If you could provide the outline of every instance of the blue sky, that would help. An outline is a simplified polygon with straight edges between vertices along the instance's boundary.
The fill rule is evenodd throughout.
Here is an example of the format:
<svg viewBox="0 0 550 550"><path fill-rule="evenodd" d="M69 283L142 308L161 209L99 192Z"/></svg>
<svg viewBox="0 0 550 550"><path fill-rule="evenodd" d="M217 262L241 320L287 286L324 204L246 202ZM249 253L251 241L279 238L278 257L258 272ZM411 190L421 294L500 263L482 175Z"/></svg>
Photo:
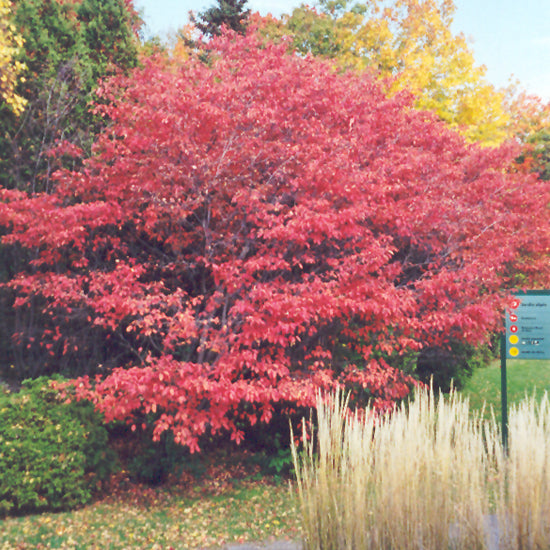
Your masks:
<svg viewBox="0 0 550 550"><path fill-rule="evenodd" d="M456 10L453 31L464 33L468 39L477 62L486 66L488 79L498 87L506 85L511 77L520 81L522 88L541 97L550 102L550 0L455 0ZM188 21L188 11L200 12L215 4L216 0L134 0L135 7L142 11L147 27L146 33L163 35L175 31ZM258 11L262 14L271 13L276 16L287 13L300 4L300 0L249 0L248 5L253 11Z"/></svg>

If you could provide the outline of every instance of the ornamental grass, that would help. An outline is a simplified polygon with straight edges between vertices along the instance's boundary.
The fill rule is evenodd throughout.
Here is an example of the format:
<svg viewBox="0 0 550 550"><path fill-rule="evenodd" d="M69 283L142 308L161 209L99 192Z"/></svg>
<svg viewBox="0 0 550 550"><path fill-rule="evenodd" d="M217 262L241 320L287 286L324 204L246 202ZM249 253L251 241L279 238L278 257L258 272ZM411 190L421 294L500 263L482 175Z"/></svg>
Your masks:
<svg viewBox="0 0 550 550"><path fill-rule="evenodd" d="M339 394L319 399L317 406L317 429L314 437L307 438L304 432L305 449L301 451L292 446L306 550L382 549L387 550L497 549L514 550L550 548L550 408L547 395L539 402L530 398L509 412L509 453L502 448L500 428L492 414L488 421L483 414L470 412L468 400L453 392L448 396L436 395L431 390L419 390L412 401L402 404L383 417L377 417L367 411L350 412L345 398Z"/></svg>

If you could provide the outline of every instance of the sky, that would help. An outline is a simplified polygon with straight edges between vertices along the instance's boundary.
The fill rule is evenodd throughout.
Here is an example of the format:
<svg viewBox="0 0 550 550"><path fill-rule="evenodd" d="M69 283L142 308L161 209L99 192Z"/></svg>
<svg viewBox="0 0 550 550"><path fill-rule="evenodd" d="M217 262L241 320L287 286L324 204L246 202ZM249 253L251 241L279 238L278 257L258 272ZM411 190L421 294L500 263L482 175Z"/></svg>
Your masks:
<svg viewBox="0 0 550 550"><path fill-rule="evenodd" d="M521 88L540 97L546 101L550 101L550 0L454 0L456 10L452 29L456 33L462 32L467 38L477 63L487 68L487 79L498 88L506 86L512 80L519 81ZM158 35L162 37L177 30L187 22L189 11L200 12L216 4L216 0L134 0L134 4L141 12L146 24L145 36ZM284 13L289 13L300 4L301 0L249 0L247 6L254 11L258 11L263 15L270 13L277 17ZM309 0L309 4L315 4L315 0Z"/></svg>

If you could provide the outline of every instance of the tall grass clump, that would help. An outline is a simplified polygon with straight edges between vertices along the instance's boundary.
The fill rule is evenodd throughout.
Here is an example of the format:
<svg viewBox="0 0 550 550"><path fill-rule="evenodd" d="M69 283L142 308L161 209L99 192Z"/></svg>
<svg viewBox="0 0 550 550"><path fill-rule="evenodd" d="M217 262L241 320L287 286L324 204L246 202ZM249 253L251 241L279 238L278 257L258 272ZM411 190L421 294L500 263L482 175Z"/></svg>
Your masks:
<svg viewBox="0 0 550 550"><path fill-rule="evenodd" d="M502 447L500 430L494 419L486 420L469 410L469 404L456 393L437 397L430 390L419 390L412 402L404 404L382 417L363 411L350 413L343 395L335 395L318 401L316 437L306 440L303 454L293 445L293 452L306 550L384 549L452 550L550 548L548 526L550 518L550 432L550 409L547 398L539 406L532 400L510 413L509 458Z"/></svg>
<svg viewBox="0 0 550 550"><path fill-rule="evenodd" d="M497 513L501 532L501 548L507 550L546 549L550 548L550 405L547 392L540 401L533 396L526 399L512 408L509 417L509 451L506 460L500 469L498 493Z"/></svg>

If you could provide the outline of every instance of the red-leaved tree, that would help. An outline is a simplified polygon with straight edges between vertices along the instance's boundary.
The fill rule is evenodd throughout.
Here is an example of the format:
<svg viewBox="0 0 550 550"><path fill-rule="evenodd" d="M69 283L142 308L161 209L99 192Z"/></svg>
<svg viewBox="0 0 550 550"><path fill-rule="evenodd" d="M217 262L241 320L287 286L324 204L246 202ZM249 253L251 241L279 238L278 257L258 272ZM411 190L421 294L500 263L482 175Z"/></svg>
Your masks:
<svg viewBox="0 0 550 550"><path fill-rule="evenodd" d="M521 268L524 279L548 274L549 184L509 168L517 151L511 144L494 150L469 144L429 114L413 110L407 93L388 99L371 77L337 73L321 60L289 54L282 45L262 44L253 32L244 37L226 35L210 42L208 63L196 57L182 62L151 59L128 77L117 77L102 86L99 110L110 122L81 171L59 173L54 194L29 196L13 191L2 191L0 209L4 246L25 247L33 253L33 261L8 283L21 316L36 307L44 317L44 331L30 340L23 323L15 337L21 346L38 347L54 358L101 346L118 361L104 366L104 376L80 379L80 394L93 398L108 419L134 419L150 413L155 419L155 436L172 429L176 440L196 451L201 434L227 432L239 441L243 422L269 421L274 406L298 407L312 405L317 389L344 385L374 399L375 406L384 407L408 393L413 380L396 368L399 356L426 346L444 346L451 338L477 344L499 325L502 289Z"/></svg>

